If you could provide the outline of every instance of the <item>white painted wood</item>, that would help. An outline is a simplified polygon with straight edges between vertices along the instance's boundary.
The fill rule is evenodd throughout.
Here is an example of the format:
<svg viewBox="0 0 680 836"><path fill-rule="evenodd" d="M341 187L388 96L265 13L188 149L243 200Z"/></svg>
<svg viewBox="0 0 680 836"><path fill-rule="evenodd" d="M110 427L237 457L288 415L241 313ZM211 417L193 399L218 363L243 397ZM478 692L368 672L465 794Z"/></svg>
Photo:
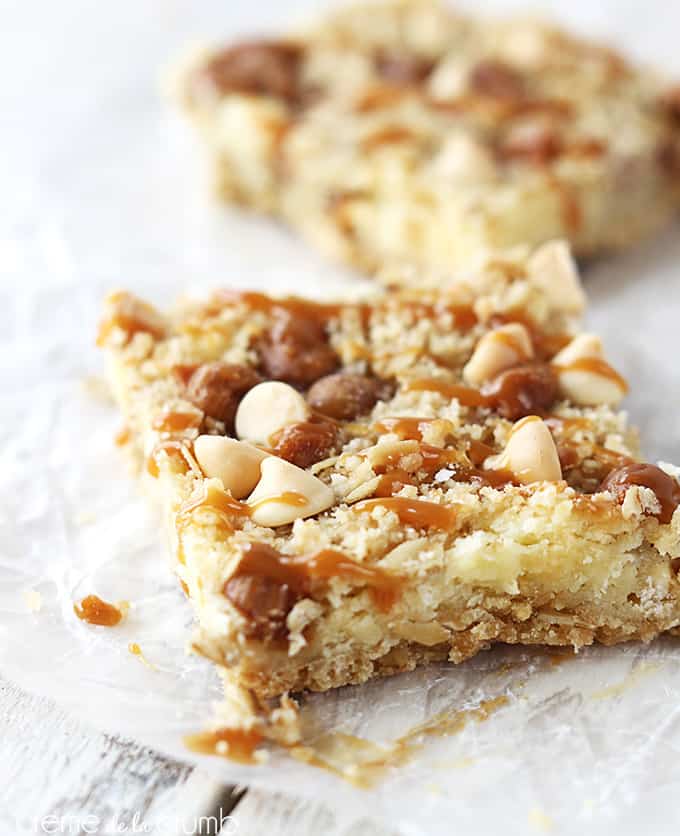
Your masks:
<svg viewBox="0 0 680 836"><path fill-rule="evenodd" d="M83 834L96 821L101 829L89 831L101 833L116 820L129 826L135 819L153 834L191 833L191 823L217 815L220 806L225 817L239 796L188 765L167 758L137 743L92 731L47 700L27 694L4 680L0 680L0 833L15 836L51 831L54 822L61 820L61 829L50 832Z"/></svg>
<svg viewBox="0 0 680 836"><path fill-rule="evenodd" d="M140 832L161 836L216 835L216 822L223 822L222 836L313 836L332 833L338 836L392 836L392 832L369 820L343 830L329 806L260 790L250 790L244 795L236 789L222 786L203 773L134 742L93 731L48 700L28 694L0 678L0 834L19 836L47 832L58 820L62 829L51 832L83 835L96 822L101 834L116 821L129 827L135 822Z"/></svg>
<svg viewBox="0 0 680 836"><path fill-rule="evenodd" d="M225 836L321 836L388 836L396 836L396 832L374 821L366 819L347 827L342 826L332 811L327 805L290 797L282 794L271 793L256 789L250 789L231 813L229 828L225 826Z"/></svg>

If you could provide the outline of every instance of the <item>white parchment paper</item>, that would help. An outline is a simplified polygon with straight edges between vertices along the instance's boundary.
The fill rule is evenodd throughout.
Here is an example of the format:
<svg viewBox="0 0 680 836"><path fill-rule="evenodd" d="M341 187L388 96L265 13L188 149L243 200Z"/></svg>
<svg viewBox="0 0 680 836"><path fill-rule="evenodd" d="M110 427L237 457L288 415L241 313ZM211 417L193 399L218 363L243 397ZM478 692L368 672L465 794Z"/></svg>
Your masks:
<svg viewBox="0 0 680 836"><path fill-rule="evenodd" d="M274 225L217 207L207 198L205 177L192 135L159 96L158 71L189 39L224 37L243 29L276 28L291 14L325 5L318 2L230 4L176 0L98 4L77 0L56 4L32 2L0 4L4 24L0 37L0 185L0 656L0 672L23 687L56 698L93 726L138 738L179 758L194 759L182 744L183 734L204 728L220 692L213 670L203 660L183 653L192 617L163 556L157 516L138 492L112 439L120 420L95 383L102 367L93 339L102 296L113 287L126 286L162 305L186 290L223 285L333 294L347 279ZM591 648L574 659L514 648L494 650L458 667L441 666L308 699L303 711L323 727L385 744L437 713L459 713L454 734L426 739L421 750L371 791L357 790L331 775L274 753L269 764L250 769L217 759L198 758L201 768L220 778L328 800L336 814L337 833L357 819L382 816L405 834L529 832L552 827L559 833L672 833L679 824L680 644L667 638L647 647ZM628 408L641 430L649 459L680 460L680 230L676 226L650 245L587 269L592 324L606 339L608 357L632 382ZM660 1L582 2L560 9L558 2L542 4L583 29L607 33L641 57L679 72L680 7ZM129 617L115 630L93 629L75 619L71 603L89 593L132 602ZM481 723L473 712L482 701L501 696L508 700ZM138 642L151 668L127 651L129 642ZM507 8L518 4L495 2L488 7Z"/></svg>

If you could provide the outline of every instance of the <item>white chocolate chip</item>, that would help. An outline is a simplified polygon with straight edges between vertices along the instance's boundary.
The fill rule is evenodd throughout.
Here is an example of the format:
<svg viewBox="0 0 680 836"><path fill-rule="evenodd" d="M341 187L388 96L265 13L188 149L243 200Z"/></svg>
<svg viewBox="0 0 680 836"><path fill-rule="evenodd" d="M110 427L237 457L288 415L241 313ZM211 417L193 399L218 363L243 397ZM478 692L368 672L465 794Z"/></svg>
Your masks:
<svg viewBox="0 0 680 836"><path fill-rule="evenodd" d="M586 298L576 265L572 257L569 246L565 241L555 240L538 247L526 263L529 279L537 288L541 290L551 306L557 310L576 315L580 314L585 310Z"/></svg>
<svg viewBox="0 0 680 836"><path fill-rule="evenodd" d="M467 88L469 68L465 62L461 61L459 56L454 54L440 62L431 75L427 83L429 94L436 100L445 100L455 98L464 94Z"/></svg>
<svg viewBox="0 0 680 836"><path fill-rule="evenodd" d="M514 65L529 70L540 70L550 59L551 50L555 48L554 38L552 40L550 31L536 21L528 19L520 19L508 23L504 28L503 36L499 44L499 53L503 59Z"/></svg>
<svg viewBox="0 0 680 836"><path fill-rule="evenodd" d="M249 390L239 404L235 418L235 426L237 437L255 443L268 444L272 435L289 424L306 420L311 412L303 396L288 384L277 381L268 381L259 384Z"/></svg>
<svg viewBox="0 0 680 836"><path fill-rule="evenodd" d="M556 372L560 393L574 404L581 406L611 405L619 402L627 392L627 384L604 360L602 342L596 335L586 333L576 337L552 359L552 364Z"/></svg>
<svg viewBox="0 0 680 836"><path fill-rule="evenodd" d="M548 426L538 416L529 416L517 422L514 426L504 451L499 455L488 458L484 464L485 469L496 470L503 469L511 471L518 481L525 484L541 481L559 481L562 477L561 467L556 446Z"/></svg>
<svg viewBox="0 0 680 836"><path fill-rule="evenodd" d="M518 323L510 323L486 334L479 340L471 358L463 369L463 377L466 382L476 385L486 382L505 370L531 359L534 353L530 336L526 328Z"/></svg>
<svg viewBox="0 0 680 836"><path fill-rule="evenodd" d="M248 495L255 487L261 476L261 463L268 454L250 444L222 436L208 435L201 435L194 441L194 454L203 472L208 478L220 478L226 491L229 490L234 498L240 499Z"/></svg>
<svg viewBox="0 0 680 836"><path fill-rule="evenodd" d="M464 134L455 134L446 140L441 150L433 162L433 174L445 180L452 180L458 183L476 183L493 181L496 176L496 167L491 156L481 143Z"/></svg>
<svg viewBox="0 0 680 836"><path fill-rule="evenodd" d="M574 338L562 349L553 358L552 363L556 365L563 365L565 366L584 358L603 358L603 347L601 339L596 334L582 333Z"/></svg>
<svg viewBox="0 0 680 836"><path fill-rule="evenodd" d="M276 527L320 513L333 505L335 501L335 495L329 487L312 474L278 457L271 456L263 460L261 467L261 478L248 500L252 520L261 526Z"/></svg>

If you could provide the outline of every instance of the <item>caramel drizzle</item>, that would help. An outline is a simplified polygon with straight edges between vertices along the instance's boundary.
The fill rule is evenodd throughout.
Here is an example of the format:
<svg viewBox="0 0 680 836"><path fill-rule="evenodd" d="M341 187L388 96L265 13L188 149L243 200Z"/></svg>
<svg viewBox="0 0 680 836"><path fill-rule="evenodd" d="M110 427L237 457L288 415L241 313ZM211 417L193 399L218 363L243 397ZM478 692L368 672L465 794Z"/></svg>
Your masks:
<svg viewBox="0 0 680 836"><path fill-rule="evenodd" d="M163 452L173 459L182 460L184 465L184 472L191 470L199 477L203 475L201 470L194 458L186 442L175 439L165 439L157 443L152 450L147 460L146 467L149 474L154 478L158 478L159 474L158 455Z"/></svg>
<svg viewBox="0 0 680 836"><path fill-rule="evenodd" d="M403 440L422 440L424 432L429 424L433 423L435 419L412 417L388 417L378 422L374 425L376 430L380 433L393 433Z"/></svg>
<svg viewBox="0 0 680 836"><path fill-rule="evenodd" d="M240 291L225 289L215 293L211 301L201 309L204 317L216 317L228 306L241 304L252 310L271 315L282 310L298 318L326 321L339 316L344 312L356 312L365 328L375 311L388 310L392 304L391 300L371 305L365 303L345 304L316 302L293 296L276 298L260 292ZM478 318L474 310L470 305L449 303L439 300L430 303L417 299L409 299L399 298L399 307L417 316L435 317L444 314L451 315L457 328L463 331L468 331L478 323ZM186 329L201 332L208 326L199 322L183 324ZM212 322L209 327L219 329L219 323Z"/></svg>
<svg viewBox="0 0 680 836"><path fill-rule="evenodd" d="M410 499L402 497L381 497L357 502L352 509L358 512L369 512L376 507L384 507L396 513L401 523L420 529L431 528L446 531L453 529L456 523L456 511L453 507L423 500Z"/></svg>
<svg viewBox="0 0 680 836"><path fill-rule="evenodd" d="M490 332L496 340L512 351L516 355L521 358L526 358L526 352L523 344L515 334L497 329L497 330Z"/></svg>
<svg viewBox="0 0 680 836"><path fill-rule="evenodd" d="M270 497L263 498L257 502L247 506L249 509L249 513L252 513L261 507L271 503L286 504L295 507L304 507L308 504L308 500L306 496L300 493L292 491L285 491L280 494Z"/></svg>
<svg viewBox="0 0 680 836"><path fill-rule="evenodd" d="M421 392L422 391L430 391L438 393L445 397L458 400L462 406L474 408L489 407L489 399L477 389L460 384L452 383L436 378L422 378L409 381L406 387L407 391Z"/></svg>
<svg viewBox="0 0 680 836"><path fill-rule="evenodd" d="M96 340L96 345L101 348L107 343L110 336L117 329L125 333L125 343L129 342L136 333L149 333L155 340L163 337L165 333L164 327L157 321L158 315L154 309L149 305L124 292L120 292L109 296L109 304L115 306L113 313L101 322L99 328Z"/></svg>
<svg viewBox="0 0 680 836"><path fill-rule="evenodd" d="M527 98L507 99L502 100L478 93L470 93L458 97L447 99L427 98L427 105L437 111L448 113L480 112L485 113L490 110L495 111L499 118L509 118L525 114L544 113L566 118L573 112L573 106L568 100L556 98L548 99L531 99Z"/></svg>
<svg viewBox="0 0 680 836"><path fill-rule="evenodd" d="M167 411L153 417L152 424L152 428L157 431L162 432L180 432L200 426L202 419L201 415L198 411L190 412Z"/></svg>
<svg viewBox="0 0 680 836"><path fill-rule="evenodd" d="M575 360L565 365L554 364L554 368L558 371L563 372L569 372L578 371L591 373L615 382L626 394L629 390L628 382L605 361L598 357L583 357Z"/></svg>
<svg viewBox="0 0 680 836"><path fill-rule="evenodd" d="M362 141L361 146L364 151L371 151L382 146L414 141L418 139L418 135L408 128L404 126L396 125L387 126L365 137Z"/></svg>
<svg viewBox="0 0 680 836"><path fill-rule="evenodd" d="M572 335L565 333L548 334L543 331L532 318L520 310L514 309L505 313L494 314L489 323L492 327L515 323L523 325L529 332L534 349L538 359L548 359L552 357L572 340Z"/></svg>
<svg viewBox="0 0 680 836"><path fill-rule="evenodd" d="M375 497L390 497L399 492L405 485L417 485L418 483L414 475L400 468L394 468L385 472L380 478L374 494Z"/></svg>
<svg viewBox="0 0 680 836"><path fill-rule="evenodd" d="M627 491L630 487L636 485L645 487L653 491L659 503L660 511L655 515L661 524L667 524L671 522L676 509L680 504L680 483L674 478L658 467L647 463L631 462L616 469L609 474L601 486L601 490L610 491L619 502L623 502Z"/></svg>
<svg viewBox="0 0 680 836"><path fill-rule="evenodd" d="M263 578L279 585L288 587L298 598L310 594L310 581L340 578L353 583L366 585L377 608L384 612L389 610L401 594L403 581L379 568L364 566L354 561L343 553L333 549L323 549L310 555L285 555L262 543L250 543L244 550L237 568L225 586L228 593L230 583L239 578Z"/></svg>
<svg viewBox="0 0 680 836"><path fill-rule="evenodd" d="M114 435L114 443L118 446L124 446L130 442L132 434L128 426L124 426Z"/></svg>
<svg viewBox="0 0 680 836"><path fill-rule="evenodd" d="M185 737L184 742L189 750L199 754L220 756L238 763L247 764L252 764L256 763L255 753L258 745L263 741L263 735L255 729L222 728L217 730L193 734Z"/></svg>
<svg viewBox="0 0 680 836"><path fill-rule="evenodd" d="M90 624L101 626L112 627L117 625L123 619L123 612L116 606L107 602L95 595L88 595L78 603L73 605L74 612L78 618Z"/></svg>
<svg viewBox="0 0 680 836"><path fill-rule="evenodd" d="M294 296L276 298L260 292L246 291L220 290L214 296L214 307L212 311L215 314L219 313L225 305L243 304L251 309L269 314L277 310L283 310L302 319L328 319L338 316L345 306L335 303L321 303ZM365 307L357 304L356 308Z"/></svg>
<svg viewBox="0 0 680 836"><path fill-rule="evenodd" d="M515 475L507 469L489 470L479 469L485 460L496 452L492 447L474 440L468 442L467 459L464 453L456 449L447 449L409 439L403 446L387 455L382 462L374 467L377 473L383 475L377 486L375 496L380 497L391 496L407 484L416 485L422 484L415 473L408 473L401 466L402 457L416 453L421 456L421 462L416 471L424 471L430 480L436 472L449 467L451 471L449 478L458 482L471 482L495 488L518 484ZM392 421L396 422L409 419L384 419L380 424L388 427L394 432ZM407 423L403 430L414 432L413 426ZM412 419L417 422L424 419Z"/></svg>
<svg viewBox="0 0 680 836"><path fill-rule="evenodd" d="M200 509L206 509L211 511L217 516L220 526L230 533L234 531L231 521L231 517L246 517L251 515L251 507L235 499L230 495L213 485L207 485L203 482L198 496L185 502L180 508L176 516L176 524L179 531L183 529L196 511Z"/></svg>

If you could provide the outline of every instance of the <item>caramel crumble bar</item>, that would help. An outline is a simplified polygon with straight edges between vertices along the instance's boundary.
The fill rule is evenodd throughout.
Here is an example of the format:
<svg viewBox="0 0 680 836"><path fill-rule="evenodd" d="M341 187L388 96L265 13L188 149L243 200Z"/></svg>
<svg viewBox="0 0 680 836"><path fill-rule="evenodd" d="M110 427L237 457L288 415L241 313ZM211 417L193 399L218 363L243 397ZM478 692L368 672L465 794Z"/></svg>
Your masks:
<svg viewBox="0 0 680 836"><path fill-rule="evenodd" d="M125 291L110 296L98 339L109 355L111 380L126 423L128 444L165 508L178 577L196 609L195 649L227 670L229 679L261 698L304 689L322 690L404 670L433 659L463 660L496 642L574 646L651 638L680 624L680 587L675 570L680 551L679 471L641 462L635 437L615 408L627 389L625 380L606 362L600 340L574 326L581 293L575 273L551 274L549 287L563 291L545 295L540 277L525 263L488 266L485 275L451 283L434 294L402 290L331 304L226 290L165 315Z"/></svg>
<svg viewBox="0 0 680 836"><path fill-rule="evenodd" d="M206 141L213 160L218 191L224 198L280 217L329 254L371 272L401 261L443 270L469 264L482 250L501 251L518 244L535 245L557 237L568 239L579 257L627 246L651 233L671 218L680 201L680 90L633 66L611 50L523 18L502 22L478 21L461 16L433 0L398 0L350 7L333 14L309 32L287 38L249 41L202 52L188 60L180 79L181 100Z"/></svg>

